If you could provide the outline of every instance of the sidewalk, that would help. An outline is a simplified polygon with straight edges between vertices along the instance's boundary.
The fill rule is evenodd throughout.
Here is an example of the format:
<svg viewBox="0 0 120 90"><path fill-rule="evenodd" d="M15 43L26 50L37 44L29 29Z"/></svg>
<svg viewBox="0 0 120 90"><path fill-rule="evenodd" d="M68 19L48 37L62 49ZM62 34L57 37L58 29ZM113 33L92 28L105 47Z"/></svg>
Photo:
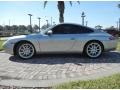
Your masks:
<svg viewBox="0 0 120 90"><path fill-rule="evenodd" d="M80 80L87 80L96 79L112 75L113 74L120 72L120 67L116 67L118 68L115 68L109 71L109 70L105 72L102 72L101 74L101 72L93 74L87 76L83 76L74 78L58 79L48 80L27 80L29 79L25 80L16 80L12 79L8 80L10 79L6 80L0 80L0 85L10 86L25 87L39 87L44 88L53 86L63 83L71 81Z"/></svg>
<svg viewBox="0 0 120 90"><path fill-rule="evenodd" d="M113 52L105 53L100 58L96 59L87 59L84 57L78 57L77 55L73 55L72 53L72 56L68 55L47 55L43 56L39 55L29 60L22 60L16 57L14 57L6 53L2 52L0 54L0 77L0 85L7 86L27 87L49 87L53 86L57 84L62 84L60 83L66 82L78 80L85 80L101 78L102 77L111 75L116 73L120 73L120 52L114 51Z"/></svg>

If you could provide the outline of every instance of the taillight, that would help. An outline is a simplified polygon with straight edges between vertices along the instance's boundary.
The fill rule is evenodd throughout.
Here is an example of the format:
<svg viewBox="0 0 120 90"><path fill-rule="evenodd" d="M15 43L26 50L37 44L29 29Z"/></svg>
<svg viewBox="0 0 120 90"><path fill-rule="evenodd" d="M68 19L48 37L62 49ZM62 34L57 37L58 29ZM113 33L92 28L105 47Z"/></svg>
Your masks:
<svg viewBox="0 0 120 90"><path fill-rule="evenodd" d="M116 37L112 36L111 37L110 35L109 40L113 40L118 39Z"/></svg>

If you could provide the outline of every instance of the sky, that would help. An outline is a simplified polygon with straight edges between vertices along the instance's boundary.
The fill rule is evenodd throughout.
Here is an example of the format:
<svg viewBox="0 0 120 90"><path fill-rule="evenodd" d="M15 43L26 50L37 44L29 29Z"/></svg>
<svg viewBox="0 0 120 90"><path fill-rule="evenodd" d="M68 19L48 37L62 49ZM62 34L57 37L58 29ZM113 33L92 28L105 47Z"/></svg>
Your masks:
<svg viewBox="0 0 120 90"><path fill-rule="evenodd" d="M57 1L48 1L48 2L45 9L43 5L44 3L44 1L0 1L0 12L1 10L0 17L0 25L29 25L29 19L30 17L28 15L29 13L33 15L32 18L32 25L38 24L38 19L36 18L40 17L41 19L41 26L45 24L46 24L46 20L48 20L50 24L51 23L51 16L53 20L52 21L56 23L57 25L59 22L59 14L57 6ZM68 1L65 1L65 11L64 16L65 22L74 23L76 23L81 24L82 22L81 14L84 10L86 16L85 19L85 21L88 21L88 26L91 27L96 27L94 26L99 25L103 26L103 28L107 28L108 27L113 26L117 27L117 22L120 17L120 10L117 6L120 2L118 1L80 1L80 4L79 4L75 1L71 2L74 4L71 6Z"/></svg>

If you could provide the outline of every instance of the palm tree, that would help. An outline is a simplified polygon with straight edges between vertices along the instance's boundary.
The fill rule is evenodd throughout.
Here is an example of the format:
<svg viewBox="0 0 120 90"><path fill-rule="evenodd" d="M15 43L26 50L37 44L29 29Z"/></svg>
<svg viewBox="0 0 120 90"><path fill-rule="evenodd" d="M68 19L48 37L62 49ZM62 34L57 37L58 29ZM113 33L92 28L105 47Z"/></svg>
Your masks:
<svg viewBox="0 0 120 90"><path fill-rule="evenodd" d="M120 4L118 4L118 8L120 8Z"/></svg>
<svg viewBox="0 0 120 90"><path fill-rule="evenodd" d="M62 23L64 22L64 14L65 6L65 2L63 1L59 1L58 0L57 5L59 12L59 22ZM47 1L45 1L44 4L44 9L46 7ZM72 1L69 1L71 6L72 6ZM80 4L80 2L78 0L77 2Z"/></svg>

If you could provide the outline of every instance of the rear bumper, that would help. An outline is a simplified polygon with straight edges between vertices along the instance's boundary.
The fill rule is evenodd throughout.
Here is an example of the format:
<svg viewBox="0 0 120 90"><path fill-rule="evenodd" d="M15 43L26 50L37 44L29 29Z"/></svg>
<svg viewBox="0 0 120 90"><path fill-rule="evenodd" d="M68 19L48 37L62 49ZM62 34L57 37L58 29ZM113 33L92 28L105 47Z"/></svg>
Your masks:
<svg viewBox="0 0 120 90"><path fill-rule="evenodd" d="M104 51L111 51L116 49L117 47L117 41L119 40L110 40L108 41L103 41L104 49Z"/></svg>

